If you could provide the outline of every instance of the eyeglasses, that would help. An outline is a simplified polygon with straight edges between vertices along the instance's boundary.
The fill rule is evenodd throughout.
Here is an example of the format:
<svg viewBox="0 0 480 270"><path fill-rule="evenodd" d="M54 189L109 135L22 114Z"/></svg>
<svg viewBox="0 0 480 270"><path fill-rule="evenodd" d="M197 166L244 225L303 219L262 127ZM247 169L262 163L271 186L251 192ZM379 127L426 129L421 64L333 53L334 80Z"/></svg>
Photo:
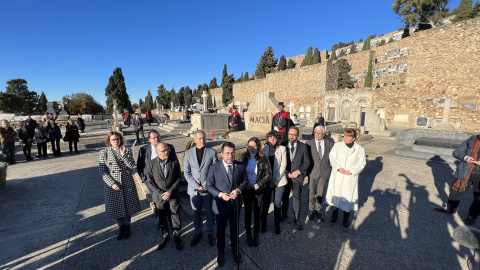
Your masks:
<svg viewBox="0 0 480 270"><path fill-rule="evenodd" d="M122 139L119 138L112 139L114 138L112 138L109 140L114 141L119 141Z"/></svg>

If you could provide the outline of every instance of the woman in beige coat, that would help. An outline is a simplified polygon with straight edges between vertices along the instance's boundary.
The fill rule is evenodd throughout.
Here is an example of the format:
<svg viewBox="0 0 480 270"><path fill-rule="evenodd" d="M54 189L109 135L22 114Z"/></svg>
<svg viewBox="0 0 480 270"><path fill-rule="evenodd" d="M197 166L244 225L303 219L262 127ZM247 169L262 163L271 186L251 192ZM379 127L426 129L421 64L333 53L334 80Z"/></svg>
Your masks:
<svg viewBox="0 0 480 270"><path fill-rule="evenodd" d="M355 140L358 140L359 134L357 130L353 129L347 129L344 133L343 141L335 143L329 155L329 157L332 168L325 200L326 204L333 206L333 211L331 220L334 224L338 217L338 210L339 208L344 211L343 222L343 227L348 227L348 223L349 215L351 210L358 210L358 176L364 168L366 164L366 157L364 148L357 144Z"/></svg>
<svg viewBox="0 0 480 270"><path fill-rule="evenodd" d="M261 231L263 234L266 230L268 212L272 198L272 191L274 195L274 211L275 233L279 235L281 231L280 227L280 223L282 220L281 213L283 188L287 183L287 178L285 174L285 170L287 165L286 147L281 145L281 136L280 132L272 130L266 134L266 136L268 143L261 149L268 157L270 165L272 168L272 178L269 184L265 188L263 195L261 222Z"/></svg>

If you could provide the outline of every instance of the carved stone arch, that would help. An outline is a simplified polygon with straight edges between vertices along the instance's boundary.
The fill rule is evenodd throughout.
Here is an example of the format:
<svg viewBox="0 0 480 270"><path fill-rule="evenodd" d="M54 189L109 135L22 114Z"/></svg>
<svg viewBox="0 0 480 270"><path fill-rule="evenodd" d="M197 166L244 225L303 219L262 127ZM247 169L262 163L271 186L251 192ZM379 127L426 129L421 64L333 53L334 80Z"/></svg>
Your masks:
<svg viewBox="0 0 480 270"><path fill-rule="evenodd" d="M360 106L365 108L366 107L370 107L370 100L368 98L364 97L361 97L356 99L355 104L356 106Z"/></svg>
<svg viewBox="0 0 480 270"><path fill-rule="evenodd" d="M330 99L326 101L326 117L327 121L335 121L336 119L336 113L337 101L334 99Z"/></svg>

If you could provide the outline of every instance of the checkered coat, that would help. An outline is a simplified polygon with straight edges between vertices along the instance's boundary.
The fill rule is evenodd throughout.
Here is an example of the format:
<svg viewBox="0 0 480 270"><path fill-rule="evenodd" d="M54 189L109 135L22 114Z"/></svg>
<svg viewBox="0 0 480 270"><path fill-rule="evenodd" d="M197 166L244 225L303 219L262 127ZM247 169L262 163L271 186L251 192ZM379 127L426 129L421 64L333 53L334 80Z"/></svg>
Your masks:
<svg viewBox="0 0 480 270"><path fill-rule="evenodd" d="M141 211L136 187L131 172L135 164L131 149L126 149L124 154L122 156L119 152L116 158L111 147L108 147L101 150L99 156L99 172L105 184L104 186L105 196L105 206L106 216L109 218L118 218L127 216L131 216ZM119 192L112 188L113 184L117 184L120 188Z"/></svg>

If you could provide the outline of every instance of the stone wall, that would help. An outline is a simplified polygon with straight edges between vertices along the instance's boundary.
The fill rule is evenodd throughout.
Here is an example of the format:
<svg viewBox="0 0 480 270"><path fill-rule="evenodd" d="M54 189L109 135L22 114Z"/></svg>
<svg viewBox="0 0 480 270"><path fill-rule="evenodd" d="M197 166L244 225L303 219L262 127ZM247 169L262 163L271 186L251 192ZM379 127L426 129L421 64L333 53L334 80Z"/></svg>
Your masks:
<svg viewBox="0 0 480 270"><path fill-rule="evenodd" d="M212 98L212 103L216 105L214 106L219 106L222 102L222 100L223 88L221 87L216 87L218 88L210 89L210 94Z"/></svg>

